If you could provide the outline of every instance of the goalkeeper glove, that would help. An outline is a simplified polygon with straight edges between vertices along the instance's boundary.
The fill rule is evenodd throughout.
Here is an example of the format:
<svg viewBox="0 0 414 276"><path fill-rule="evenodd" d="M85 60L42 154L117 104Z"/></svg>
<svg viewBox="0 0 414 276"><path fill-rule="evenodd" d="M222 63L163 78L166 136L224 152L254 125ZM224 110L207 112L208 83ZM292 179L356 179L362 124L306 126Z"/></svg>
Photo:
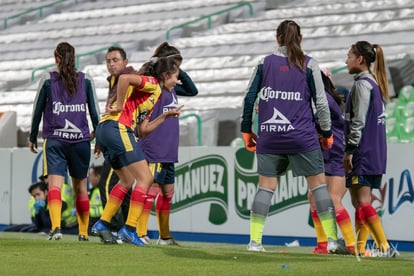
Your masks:
<svg viewBox="0 0 414 276"><path fill-rule="evenodd" d="M244 141L245 147L248 151L253 152L257 151L256 150L256 146L257 136L253 133L248 133L242 132L242 136Z"/></svg>
<svg viewBox="0 0 414 276"><path fill-rule="evenodd" d="M334 139L332 133L331 136L327 137L320 137L320 140L321 146L323 150L327 150L331 149L334 142Z"/></svg>

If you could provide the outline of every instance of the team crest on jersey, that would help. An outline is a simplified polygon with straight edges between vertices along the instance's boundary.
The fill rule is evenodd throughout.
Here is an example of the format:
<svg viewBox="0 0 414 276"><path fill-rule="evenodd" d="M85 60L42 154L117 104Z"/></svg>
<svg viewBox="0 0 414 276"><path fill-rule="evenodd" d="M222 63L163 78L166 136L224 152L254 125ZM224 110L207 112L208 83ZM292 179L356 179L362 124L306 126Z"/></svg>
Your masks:
<svg viewBox="0 0 414 276"><path fill-rule="evenodd" d="M137 123L143 122L146 119L150 112L148 111L150 110L144 110L140 112L137 117Z"/></svg>
<svg viewBox="0 0 414 276"><path fill-rule="evenodd" d="M81 130L73 123L67 119L65 119L65 125L63 128L59 129L55 129L53 135L56 136L66 139L75 140L81 139L83 138L83 134Z"/></svg>
<svg viewBox="0 0 414 276"><path fill-rule="evenodd" d="M260 131L265 132L287 132L293 130L294 130L294 128L291 123L278 109L274 108L273 109L273 114L271 118L266 121L265 121L260 124Z"/></svg>

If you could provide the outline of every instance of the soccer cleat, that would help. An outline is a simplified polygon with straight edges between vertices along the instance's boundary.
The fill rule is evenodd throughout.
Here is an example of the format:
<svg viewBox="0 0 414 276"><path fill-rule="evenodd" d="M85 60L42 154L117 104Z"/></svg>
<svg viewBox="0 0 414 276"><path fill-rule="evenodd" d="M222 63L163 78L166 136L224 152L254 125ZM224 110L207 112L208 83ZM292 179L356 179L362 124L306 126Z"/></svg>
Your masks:
<svg viewBox="0 0 414 276"><path fill-rule="evenodd" d="M252 242L251 240L247 246L247 250L249 251L260 252L265 252L265 250L261 243L257 243L256 241L252 240Z"/></svg>
<svg viewBox="0 0 414 276"><path fill-rule="evenodd" d="M145 244L138 236L136 232L137 231L129 231L126 226L124 226L119 230L118 235L124 242L139 246L144 246Z"/></svg>
<svg viewBox="0 0 414 276"><path fill-rule="evenodd" d="M327 248L325 248L317 246L317 247L314 248L312 252L314 254L328 254L328 252Z"/></svg>
<svg viewBox="0 0 414 276"><path fill-rule="evenodd" d="M355 256L356 255L356 251L354 246L346 246L346 247L348 250L350 254Z"/></svg>
<svg viewBox="0 0 414 276"><path fill-rule="evenodd" d="M174 245L178 246L179 245L173 237L172 237L168 239L162 239L160 238L158 239L156 244L159 245Z"/></svg>
<svg viewBox="0 0 414 276"><path fill-rule="evenodd" d="M62 235L61 230L60 228L55 228L54 231L50 231L49 233L48 240L58 240L62 239Z"/></svg>
<svg viewBox="0 0 414 276"><path fill-rule="evenodd" d="M112 235L114 240L116 241L115 243L119 244L123 244L123 242L121 238L119 237L117 232L111 232Z"/></svg>
<svg viewBox="0 0 414 276"><path fill-rule="evenodd" d="M140 239L145 245L151 245L151 240L146 234L145 236L141 236Z"/></svg>
<svg viewBox="0 0 414 276"><path fill-rule="evenodd" d="M346 255L350 255L350 253L347 248L343 245L337 240L333 240L332 238L328 238L328 242L327 249L330 255L331 254Z"/></svg>
<svg viewBox="0 0 414 276"><path fill-rule="evenodd" d="M78 241L89 241L88 237L87 237L83 235L79 235L78 237Z"/></svg>
<svg viewBox="0 0 414 276"><path fill-rule="evenodd" d="M94 236L96 236L100 237L101 241L105 243L109 243L114 244L118 243L110 231L108 226L107 226L100 220L98 220L92 227L91 231Z"/></svg>
<svg viewBox="0 0 414 276"><path fill-rule="evenodd" d="M92 227L91 229L92 233L98 233L100 231L109 231L109 227L104 224L101 220L98 220Z"/></svg>

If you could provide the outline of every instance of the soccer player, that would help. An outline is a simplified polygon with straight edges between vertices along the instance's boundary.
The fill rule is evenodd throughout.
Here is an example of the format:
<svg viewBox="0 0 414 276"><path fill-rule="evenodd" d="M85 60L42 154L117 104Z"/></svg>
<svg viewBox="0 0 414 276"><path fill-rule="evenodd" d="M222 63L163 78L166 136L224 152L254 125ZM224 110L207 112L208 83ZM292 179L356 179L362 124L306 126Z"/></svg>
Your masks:
<svg viewBox="0 0 414 276"><path fill-rule="evenodd" d="M106 55L106 66L110 75L107 77L108 85L107 106L110 101L116 98L116 94L119 76L123 74L131 74L136 73L135 69L131 66L128 65L128 59L125 51L122 47L112 46L108 48ZM105 207L109 194L113 188L119 181L119 177L113 170L110 164L106 161L104 161L102 171L101 179L99 185L102 203L103 207ZM115 232L119 231L125 223L126 219L128 215L130 198L131 194L131 189L129 189L122 202L121 207L111 221L110 229ZM132 85L128 89L133 90Z"/></svg>
<svg viewBox="0 0 414 276"><path fill-rule="evenodd" d="M129 189L133 186L129 207L128 217L124 226L119 230L118 234L123 241L137 245L144 245L136 233L136 228L138 220L141 215L147 192L152 183L153 179L143 153L138 143L135 133L136 125L141 123L149 114L160 95L162 87L170 91L177 84L178 66L172 61L166 59L156 63L151 61L144 64L145 74L140 75L134 74L126 74L119 76L116 97L110 100L106 110L96 130L96 139L97 144L104 154L106 160L112 167L120 179L119 183L112 189L100 220L92 228L92 232L97 235L106 243L117 243L110 231L109 226L110 222L120 207L123 200ZM178 116L180 112L178 108L162 114L149 124L145 125L141 130L151 132L169 116ZM132 85L134 89L128 89Z"/></svg>
<svg viewBox="0 0 414 276"><path fill-rule="evenodd" d="M345 120L341 109L344 104L341 95L337 92L335 87L330 78L322 71L321 74L325 89L331 115L332 129L334 138L334 142L331 149L322 151L324 159L324 166L327 185L334 205L336 217L336 221L342 233L346 246L350 253L354 254L355 238L352 222L347 211L342 204L342 199L347 190L345 183L345 171L342 163L344 154L344 132ZM325 234L315 207L313 203L312 193L308 193L311 209L311 215L316 233L317 244L312 253L319 254L328 254L327 246L328 240Z"/></svg>
<svg viewBox="0 0 414 276"><path fill-rule="evenodd" d="M178 162L179 132L179 122L177 117L169 117L156 129L150 134L139 131L140 138L139 142L149 163L152 172L154 176L154 182L148 194L146 206L145 210L139 221L138 230L140 237L147 242L147 225L153 200L156 198L156 213L158 222L159 234L158 245L179 245L170 234L169 222L171 202L174 193L175 171L175 167L174 163ZM198 91L191 79L183 70L179 69L179 73L178 77L179 83L173 90L163 89L160 99L154 107L151 116L147 118L148 122L152 121L163 113L178 107L178 99L177 95L184 96L194 96L198 94ZM174 61L178 67L182 64L182 57L177 48L168 44L168 42L162 42L156 49L152 58L158 62L166 59ZM160 189L160 194L157 193Z"/></svg>
<svg viewBox="0 0 414 276"><path fill-rule="evenodd" d="M241 130L246 149L250 151L256 151L258 166L259 181L258 186L251 209L250 232L250 241L247 247L248 251L264 251L262 244L263 229L273 194L277 186L277 177L286 173L287 167L291 165L294 176L305 176L309 187L313 194L316 208L325 232L328 237L328 251L332 253L339 253L348 252L338 242L333 204L326 185L324 172L323 159L310 102L314 101L316 108L322 135L321 142L323 149L329 149L332 145L333 141L329 108L324 90L319 67L316 61L302 52L301 45L302 37L300 27L297 23L291 20L284 20L276 29L276 39L279 46L275 53L264 58L255 69L248 88L244 101ZM258 111L258 136L252 134L252 116L255 99L260 92L260 97Z"/></svg>
<svg viewBox="0 0 414 276"><path fill-rule="evenodd" d="M386 172L387 154L385 119L385 103L388 99L388 85L383 51L380 45L370 43L366 41L358 41L350 47L347 56L346 63L349 73L354 75L354 83L346 101L345 116L346 121L345 136L345 154L343 162L346 173L346 184L350 191L352 202L355 209L355 226L357 237L357 253L364 255L367 237L371 232L381 256L394 257L399 253L389 246L380 218L371 203L371 190L380 188L382 176ZM371 73L371 64L374 69Z"/></svg>
<svg viewBox="0 0 414 276"><path fill-rule="evenodd" d="M29 142L30 151L37 154L37 137L40 122L43 114L43 128L42 135L44 140L43 145L44 175L48 175L49 188L48 197L48 204L52 227L49 236L49 240L58 240L62 238L61 227L61 216L62 202L61 191L67 168L72 178L72 183L75 193L75 201L79 230L79 241L88 241L89 209L89 203L87 187L87 177L91 153L90 146L90 141L95 136L90 131L87 118L87 110L90 114L93 130L97 126L99 119L99 108L92 79L82 72L77 72L75 66L75 48L66 41L58 44L54 52L55 62L58 70L46 74L40 81L34 104Z"/></svg>

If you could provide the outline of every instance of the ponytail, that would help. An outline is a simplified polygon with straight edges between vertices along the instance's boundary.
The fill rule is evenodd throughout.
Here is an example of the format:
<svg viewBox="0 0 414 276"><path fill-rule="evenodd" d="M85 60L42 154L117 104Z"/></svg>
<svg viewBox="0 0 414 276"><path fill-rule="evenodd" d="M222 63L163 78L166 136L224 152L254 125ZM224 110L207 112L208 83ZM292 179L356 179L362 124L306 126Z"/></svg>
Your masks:
<svg viewBox="0 0 414 276"><path fill-rule="evenodd" d="M168 42L164 41L156 48L152 57L152 58L159 59L157 60L164 58L173 59L179 67L182 62L183 59L179 50L175 47L169 44Z"/></svg>
<svg viewBox="0 0 414 276"><path fill-rule="evenodd" d="M160 58L152 57L149 62L144 63L138 72L138 75L142 75L155 77L159 82L163 82L164 80L164 73L167 73L167 75L171 75L179 69L177 68L179 68L174 59L166 58Z"/></svg>
<svg viewBox="0 0 414 276"><path fill-rule="evenodd" d="M276 34L279 39L280 45L286 47L288 60L290 65L296 65L300 70L305 71L305 56L303 51L301 47L301 43L302 37L300 30L300 26L294 21L290 20L285 20L279 25L276 31Z"/></svg>
<svg viewBox="0 0 414 276"><path fill-rule="evenodd" d="M66 88L71 96L76 95L77 91L77 74L75 64L75 50L73 46L66 42L63 42L58 44L54 52L55 58L58 58L60 62L58 62L59 75L62 79Z"/></svg>
<svg viewBox="0 0 414 276"><path fill-rule="evenodd" d="M376 55L376 59L374 63L373 68L374 69L373 74L375 77L381 90L382 96L384 100L388 100L389 99L389 95L388 82L386 74L386 69L383 51L380 45L374 43L373 48L375 49Z"/></svg>

